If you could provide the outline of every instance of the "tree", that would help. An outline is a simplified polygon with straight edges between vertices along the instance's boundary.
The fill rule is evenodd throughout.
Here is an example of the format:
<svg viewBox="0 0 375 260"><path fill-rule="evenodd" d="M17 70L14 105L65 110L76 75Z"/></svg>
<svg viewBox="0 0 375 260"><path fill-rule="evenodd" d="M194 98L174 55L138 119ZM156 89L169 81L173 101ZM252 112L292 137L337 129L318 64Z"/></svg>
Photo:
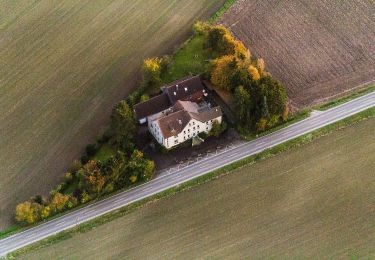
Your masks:
<svg viewBox="0 0 375 260"><path fill-rule="evenodd" d="M260 78L260 74L258 70L255 66L251 65L248 67L248 71L251 76L252 79L256 81L258 81Z"/></svg>
<svg viewBox="0 0 375 260"><path fill-rule="evenodd" d="M34 203L27 201L17 205L16 210L16 221L31 224L35 223L41 219L41 215L42 205L38 204L39 203Z"/></svg>
<svg viewBox="0 0 375 260"><path fill-rule="evenodd" d="M162 68L161 63L162 63L162 59L158 58L149 58L145 60L144 60L142 68L143 82L143 83L146 87L147 88L152 88L159 87L162 81L161 80L161 72Z"/></svg>
<svg viewBox="0 0 375 260"><path fill-rule="evenodd" d="M239 60L235 56L231 56L227 55L228 56L223 56L215 60L213 64L213 68L211 74L211 82L218 88L230 91L237 87L237 86L233 84L236 84L237 82L233 80L233 76L237 71L239 67Z"/></svg>
<svg viewBox="0 0 375 260"><path fill-rule="evenodd" d="M54 194L49 205L50 209L55 212L55 213L60 212L66 208L69 200L71 198L67 195L64 195L64 194L57 192L59 193Z"/></svg>
<svg viewBox="0 0 375 260"><path fill-rule="evenodd" d="M111 128L113 132L113 138L118 147L126 151L131 147L133 142L133 138L136 132L136 124L133 112L129 106L125 101L121 101L114 109L111 118Z"/></svg>
<svg viewBox="0 0 375 260"><path fill-rule="evenodd" d="M285 109L285 107L287 103L287 97L285 89L277 80L274 80L271 76L267 76L263 78L262 78L260 84L263 94L266 97L268 109L270 116L275 115L282 116L283 113Z"/></svg>
<svg viewBox="0 0 375 260"><path fill-rule="evenodd" d="M128 171L132 176L136 176L137 180L144 181L151 179L154 173L155 169L155 164L153 161L146 159L141 151L137 150L135 150L132 154L130 159L128 163ZM125 180L128 181L129 179Z"/></svg>
<svg viewBox="0 0 375 260"><path fill-rule="evenodd" d="M251 97L249 93L243 86L239 86L239 87L235 89L234 99L235 101L235 111L237 119L241 125L245 125L250 119L251 99Z"/></svg>
<svg viewBox="0 0 375 260"><path fill-rule="evenodd" d="M91 160L86 164L84 165L82 169L78 171L78 175L80 179L80 183L79 184L80 188L87 190L90 194L98 195L102 190L103 189L106 182L106 178L102 174L100 169L96 161L92 160Z"/></svg>
<svg viewBox="0 0 375 260"><path fill-rule="evenodd" d="M226 126L224 122L221 124L216 120L214 120L212 124L212 127L209 133L210 136L219 137L224 130L225 132Z"/></svg>
<svg viewBox="0 0 375 260"><path fill-rule="evenodd" d="M218 52L219 55L223 55L228 54L222 50L228 48L227 44L223 44L224 40L229 40L228 39L228 37L225 39L223 38L227 35L228 35L228 30L223 26L220 25L216 26L211 26L211 27L208 32L207 39L207 44L209 48L210 48L214 51Z"/></svg>

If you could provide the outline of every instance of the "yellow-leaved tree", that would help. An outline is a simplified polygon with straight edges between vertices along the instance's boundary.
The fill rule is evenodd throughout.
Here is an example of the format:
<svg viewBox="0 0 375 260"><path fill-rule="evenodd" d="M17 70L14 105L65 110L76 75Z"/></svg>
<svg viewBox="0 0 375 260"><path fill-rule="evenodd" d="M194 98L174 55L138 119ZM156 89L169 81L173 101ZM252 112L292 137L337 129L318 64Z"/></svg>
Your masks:
<svg viewBox="0 0 375 260"><path fill-rule="evenodd" d="M260 75L258 70L255 66L251 65L248 67L248 71L251 76L253 80L258 81L260 79Z"/></svg>
<svg viewBox="0 0 375 260"><path fill-rule="evenodd" d="M238 61L236 57L231 55L225 55L215 60L213 64L213 69L211 73L211 82L216 86L219 88L227 90L232 90L232 86L231 83L230 78L233 72L237 69L238 64L237 66Z"/></svg>
<svg viewBox="0 0 375 260"><path fill-rule="evenodd" d="M37 203L27 201L17 205L16 210L16 220L20 222L29 223L27 224L32 224L40 220L41 217L40 214L43 206Z"/></svg>

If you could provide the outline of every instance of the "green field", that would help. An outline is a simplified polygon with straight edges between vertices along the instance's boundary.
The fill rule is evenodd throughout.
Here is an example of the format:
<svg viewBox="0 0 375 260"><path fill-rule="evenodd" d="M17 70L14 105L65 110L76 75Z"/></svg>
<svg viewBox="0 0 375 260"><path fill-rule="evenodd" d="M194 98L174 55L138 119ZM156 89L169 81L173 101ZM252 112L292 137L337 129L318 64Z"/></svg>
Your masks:
<svg viewBox="0 0 375 260"><path fill-rule="evenodd" d="M93 141L108 121L112 106L134 89L141 61L146 57L171 53L189 37L194 20L208 18L223 5L224 0L136 0L100 0L96 1L82 0L51 1L41 0L5 0L0 3L0 231L10 225L15 203L28 199L32 195L47 192L60 181L60 177L73 160L79 157L85 145Z"/></svg>
<svg viewBox="0 0 375 260"><path fill-rule="evenodd" d="M135 211L85 233L77 233L71 238L21 256L25 259L53 259L58 257L62 259L141 259L145 258L162 259L212 258L216 259L291 258L371 258L375 257L375 185L374 169L375 165L375 143L373 139L374 118L334 132L303 146L288 151L235 171L227 175L164 199L150 203Z"/></svg>

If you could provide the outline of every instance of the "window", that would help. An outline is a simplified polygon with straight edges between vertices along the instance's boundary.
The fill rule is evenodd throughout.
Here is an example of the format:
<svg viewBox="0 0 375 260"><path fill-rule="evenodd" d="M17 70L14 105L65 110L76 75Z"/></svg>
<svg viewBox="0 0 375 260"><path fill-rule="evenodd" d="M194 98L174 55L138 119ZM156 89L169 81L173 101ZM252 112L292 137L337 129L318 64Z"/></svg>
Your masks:
<svg viewBox="0 0 375 260"><path fill-rule="evenodd" d="M190 129L188 129L188 132L190 132Z"/></svg>
<svg viewBox="0 0 375 260"><path fill-rule="evenodd" d="M198 125L197 127L199 130L200 126L200 125Z"/></svg>
<svg viewBox="0 0 375 260"><path fill-rule="evenodd" d="M207 132L209 128L207 126L206 128Z"/></svg>
<svg viewBox="0 0 375 260"><path fill-rule="evenodd" d="M195 125L195 122L193 122L193 125Z"/></svg>
<svg viewBox="0 0 375 260"><path fill-rule="evenodd" d="M186 134L186 131L184 131L184 134Z"/></svg>
<svg viewBox="0 0 375 260"><path fill-rule="evenodd" d="M208 125L208 121L207 120L206 125Z"/></svg>
<svg viewBox="0 0 375 260"><path fill-rule="evenodd" d="M193 127L193 131L194 130L197 128Z"/></svg>
<svg viewBox="0 0 375 260"><path fill-rule="evenodd" d="M175 139L174 144L178 144L178 140L176 140Z"/></svg>

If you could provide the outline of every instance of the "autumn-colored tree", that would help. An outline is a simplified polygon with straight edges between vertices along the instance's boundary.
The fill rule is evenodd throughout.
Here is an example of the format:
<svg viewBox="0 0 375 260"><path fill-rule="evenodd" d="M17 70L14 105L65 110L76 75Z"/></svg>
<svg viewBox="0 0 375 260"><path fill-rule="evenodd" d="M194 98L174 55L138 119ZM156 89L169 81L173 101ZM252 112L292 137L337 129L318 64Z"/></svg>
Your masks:
<svg viewBox="0 0 375 260"><path fill-rule="evenodd" d="M158 58L149 58L145 60L144 60L142 68L143 82L146 86L147 88L150 87L156 87L160 86L161 82L161 74L162 66L161 68L162 59Z"/></svg>
<svg viewBox="0 0 375 260"><path fill-rule="evenodd" d="M49 217L51 213L51 207L49 206L44 206L42 209L40 214L41 218L41 219L45 219Z"/></svg>
<svg viewBox="0 0 375 260"><path fill-rule="evenodd" d="M232 84L231 78L234 74L238 68L238 60L235 56L231 56L227 55L228 56L223 56L217 59L213 62L213 68L211 74L211 82L217 87L221 89L229 90L230 91L235 87L237 87Z"/></svg>
<svg viewBox="0 0 375 260"><path fill-rule="evenodd" d="M251 54L250 52L241 41L235 40L234 45L235 43L235 47L234 49L235 55L239 58L243 60L249 60L251 58Z"/></svg>
<svg viewBox="0 0 375 260"><path fill-rule="evenodd" d="M61 193L57 192L52 197L49 206L51 210L55 212L59 212L63 210L67 207L67 204L69 200L70 199L68 195L65 195Z"/></svg>
<svg viewBox="0 0 375 260"><path fill-rule="evenodd" d="M251 65L248 67L248 71L251 76L252 79L256 81L258 81L260 78L260 74L258 70L255 66Z"/></svg>
<svg viewBox="0 0 375 260"><path fill-rule="evenodd" d="M83 189L87 190L90 194L97 195L101 192L104 187L106 180L105 176L103 176L99 167L96 161L92 160L91 160L86 164L84 165L82 169L78 171L78 175L80 179L80 187Z"/></svg>
<svg viewBox="0 0 375 260"><path fill-rule="evenodd" d="M41 219L41 215L42 205L38 204L38 203L26 201L17 205L16 210L16 219L18 222L31 224L35 223Z"/></svg>
<svg viewBox="0 0 375 260"><path fill-rule="evenodd" d="M206 22L198 21L194 24L193 29L195 34L198 35L207 35L207 34L209 30L212 26L212 25Z"/></svg>

